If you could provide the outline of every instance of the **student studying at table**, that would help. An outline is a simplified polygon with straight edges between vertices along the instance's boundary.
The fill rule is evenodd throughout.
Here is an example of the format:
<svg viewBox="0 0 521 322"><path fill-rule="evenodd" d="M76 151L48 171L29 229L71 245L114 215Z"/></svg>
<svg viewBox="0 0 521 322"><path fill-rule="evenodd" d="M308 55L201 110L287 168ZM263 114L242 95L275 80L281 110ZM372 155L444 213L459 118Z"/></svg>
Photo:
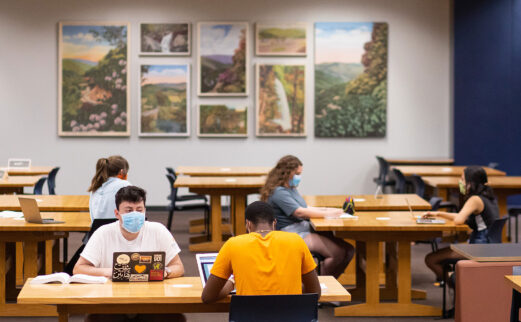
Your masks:
<svg viewBox="0 0 521 322"><path fill-rule="evenodd" d="M489 243L488 236L488 230L495 220L499 218L499 211L496 199L492 189L488 184L487 174L483 168L478 166L470 166L465 168L459 183L460 192L464 197L465 202L459 213L452 213L436 211L427 212L423 217L438 217L451 220L456 224L466 224L473 230L469 239L469 243L473 243L480 244ZM425 261L426 265L434 272L438 281L443 281L443 262L449 259L464 259L462 257L450 249L450 247L446 247L430 253L426 256Z"/></svg>
<svg viewBox="0 0 521 322"><path fill-rule="evenodd" d="M141 188L134 186L128 186L120 189L115 195L115 215L118 221L103 226L96 230L87 244L74 268L73 274L84 274L112 278L113 252L165 251L165 278L178 277L184 275L184 268L179 255L180 249L170 232L163 224L145 221L145 212L146 192ZM110 315L88 315L84 321L101 321L105 319L113 321L126 321L131 318L135 321L163 321L166 317L170 321L184 321L184 315L146 315L134 317Z"/></svg>
<svg viewBox="0 0 521 322"><path fill-rule="evenodd" d="M90 207L91 222L95 219L103 219L114 218L115 202L114 202L116 193L123 187L130 186L131 184L127 179L129 168L129 164L127 160L120 156L111 156L107 158L100 158L96 164L96 172L93 178L90 186L88 190L90 194L89 209Z"/></svg>
<svg viewBox="0 0 521 322"><path fill-rule="evenodd" d="M261 190L261 200L266 201L274 208L275 214L277 221L277 229L284 231L296 233L303 239L311 252L317 253L325 258L321 266L322 270L319 274L326 275L332 275L336 278L343 273L354 254L354 247L350 244L341 239L335 237L330 233L317 233L312 231L309 220L311 218L338 217L343 213L342 209L336 208L326 208L308 207L306 203L297 190L303 169L303 164L297 157L289 155L281 158L273 169L269 173L265 185Z"/></svg>
<svg viewBox="0 0 521 322"><path fill-rule="evenodd" d="M247 234L240 235L229 239L222 247L213 265L210 275L202 293L202 302L211 303L225 297L236 287L238 295L272 295L312 293L321 294L320 284L315 270L316 265L306 245L300 237L295 234L275 230L276 222L273 209L268 203L257 201L248 206L245 213ZM234 280L228 278L233 274Z"/></svg>

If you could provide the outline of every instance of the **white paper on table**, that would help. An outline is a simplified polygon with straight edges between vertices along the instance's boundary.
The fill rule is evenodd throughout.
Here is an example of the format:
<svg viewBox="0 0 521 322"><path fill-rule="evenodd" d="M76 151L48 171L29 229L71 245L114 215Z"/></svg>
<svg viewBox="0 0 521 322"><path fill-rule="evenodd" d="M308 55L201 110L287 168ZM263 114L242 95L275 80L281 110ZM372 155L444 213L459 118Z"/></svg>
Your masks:
<svg viewBox="0 0 521 322"><path fill-rule="evenodd" d="M354 201L357 202L362 202L367 201L363 198L354 198Z"/></svg>
<svg viewBox="0 0 521 322"><path fill-rule="evenodd" d="M173 284L172 287L181 288L190 288L193 286L190 284Z"/></svg>
<svg viewBox="0 0 521 322"><path fill-rule="evenodd" d="M226 181L224 182L236 182L237 180L233 178L229 178L224 180Z"/></svg>
<svg viewBox="0 0 521 322"><path fill-rule="evenodd" d="M8 211L4 211L0 212L0 217L3 218L23 218L23 214L22 212Z"/></svg>
<svg viewBox="0 0 521 322"><path fill-rule="evenodd" d="M227 172L227 171L231 171L231 168L221 168L220 171Z"/></svg>
<svg viewBox="0 0 521 322"><path fill-rule="evenodd" d="M321 290L322 289L327 289L327 287L325 283L320 283Z"/></svg>
<svg viewBox="0 0 521 322"><path fill-rule="evenodd" d="M446 167L441 169L443 170L441 171L446 172L450 172L453 170L450 168Z"/></svg>
<svg viewBox="0 0 521 322"><path fill-rule="evenodd" d="M342 219L358 219L358 216L356 216L346 213L344 213L340 215L339 218Z"/></svg>
<svg viewBox="0 0 521 322"><path fill-rule="evenodd" d="M376 220L390 220L390 217L377 217Z"/></svg>

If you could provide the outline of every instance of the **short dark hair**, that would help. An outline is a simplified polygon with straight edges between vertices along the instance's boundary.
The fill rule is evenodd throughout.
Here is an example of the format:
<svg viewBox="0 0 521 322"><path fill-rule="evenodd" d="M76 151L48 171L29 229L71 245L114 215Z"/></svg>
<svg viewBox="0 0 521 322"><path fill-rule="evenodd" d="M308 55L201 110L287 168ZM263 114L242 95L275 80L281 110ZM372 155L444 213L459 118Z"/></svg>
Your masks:
<svg viewBox="0 0 521 322"><path fill-rule="evenodd" d="M124 201L125 201L133 203L137 203L143 201L144 204L146 204L146 191L143 189L136 186L127 186L118 190L115 197L116 209L120 210L119 209L119 205Z"/></svg>
<svg viewBox="0 0 521 322"><path fill-rule="evenodd" d="M274 222L275 218L274 210L271 205L265 202L261 201L255 201L246 208L245 215L246 219L256 225L259 223L268 223L270 224Z"/></svg>

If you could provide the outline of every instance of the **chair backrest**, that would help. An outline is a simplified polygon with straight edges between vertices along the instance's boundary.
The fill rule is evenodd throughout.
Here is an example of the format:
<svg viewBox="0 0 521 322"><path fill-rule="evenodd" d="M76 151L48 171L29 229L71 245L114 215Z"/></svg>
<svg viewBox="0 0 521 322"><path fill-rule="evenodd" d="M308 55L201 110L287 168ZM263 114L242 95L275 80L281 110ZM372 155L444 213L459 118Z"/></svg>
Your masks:
<svg viewBox="0 0 521 322"><path fill-rule="evenodd" d="M425 194L425 183L421 177L415 174L414 173L411 177L415 190L415 194L416 194L422 198L424 198Z"/></svg>
<svg viewBox="0 0 521 322"><path fill-rule="evenodd" d="M489 241L489 243L502 243L502 231L505 224L508 218L507 214L504 217L496 219L489 229L488 230L487 236Z"/></svg>
<svg viewBox="0 0 521 322"><path fill-rule="evenodd" d="M56 185L55 181L56 177L57 174L60 169L60 167L55 167L49 172L48 177L47 186L48 184L48 190L50 195L55 195L55 189Z"/></svg>
<svg viewBox="0 0 521 322"><path fill-rule="evenodd" d="M41 177L36 183L34 187L33 194L36 195L42 195L43 193L43 187L47 178L48 177Z"/></svg>
<svg viewBox="0 0 521 322"><path fill-rule="evenodd" d="M442 200L442 198L438 197L431 197L429 201L429 202L431 205L431 210L434 211L438 210L441 204Z"/></svg>
<svg viewBox="0 0 521 322"><path fill-rule="evenodd" d="M376 156L379 166L379 173L378 177L381 183L385 182L389 169L389 164L384 158L380 156Z"/></svg>
<svg viewBox="0 0 521 322"><path fill-rule="evenodd" d="M91 227L89 231L86 235L84 239L83 238L83 243L86 244L95 231L102 226L108 224L112 223L118 220L117 218L104 218L100 219L94 219L91 225Z"/></svg>
<svg viewBox="0 0 521 322"><path fill-rule="evenodd" d="M392 169L394 175L396 180L395 187L395 193L400 194L402 194L406 192L405 190L406 188L406 181L405 177L401 171L397 169Z"/></svg>
<svg viewBox="0 0 521 322"><path fill-rule="evenodd" d="M245 321L252 322L268 321L273 322L297 322L318 321L318 294L302 294L300 295L271 295L249 296L240 296L234 295L231 300L229 316L229 321L237 322L241 322Z"/></svg>
<svg viewBox="0 0 521 322"><path fill-rule="evenodd" d="M174 187L174 182L175 184L176 177L174 174L168 173L166 176L169 182L170 189L170 193L169 198L171 201L174 206L177 195L177 188Z"/></svg>
<svg viewBox="0 0 521 322"><path fill-rule="evenodd" d="M174 169L171 167L166 167L166 169L168 173L168 174L172 174L174 177L175 178L176 178L176 174Z"/></svg>

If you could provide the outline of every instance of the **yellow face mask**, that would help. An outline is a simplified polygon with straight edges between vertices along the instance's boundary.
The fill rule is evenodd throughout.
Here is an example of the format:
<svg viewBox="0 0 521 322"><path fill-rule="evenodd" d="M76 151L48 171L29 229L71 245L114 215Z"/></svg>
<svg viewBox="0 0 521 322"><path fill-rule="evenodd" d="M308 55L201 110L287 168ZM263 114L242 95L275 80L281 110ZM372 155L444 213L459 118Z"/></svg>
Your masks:
<svg viewBox="0 0 521 322"><path fill-rule="evenodd" d="M461 194L464 195L466 194L466 187L460 179L459 184L459 189Z"/></svg>

